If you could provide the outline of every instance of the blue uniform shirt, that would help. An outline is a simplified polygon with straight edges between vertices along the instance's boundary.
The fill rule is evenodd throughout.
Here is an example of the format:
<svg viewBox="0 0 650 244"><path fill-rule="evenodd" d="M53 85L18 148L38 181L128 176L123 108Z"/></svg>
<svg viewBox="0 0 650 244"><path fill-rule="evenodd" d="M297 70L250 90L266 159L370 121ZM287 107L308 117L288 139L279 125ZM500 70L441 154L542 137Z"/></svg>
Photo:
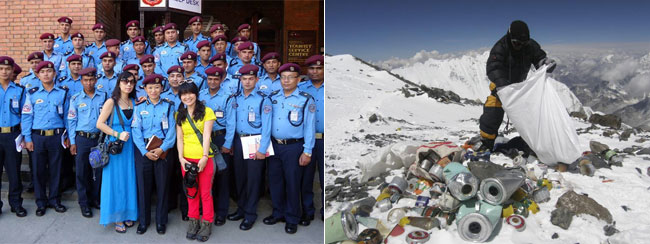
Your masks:
<svg viewBox="0 0 650 244"><path fill-rule="evenodd" d="M298 87L301 90L308 93L314 98L316 106L316 133L324 133L324 82L318 89L314 86L311 80L309 80L299 84Z"/></svg>
<svg viewBox="0 0 650 244"><path fill-rule="evenodd" d="M125 61L121 59L117 58L116 60L115 58L115 65L113 69L113 70L116 75L122 73L123 68L125 65ZM97 73L102 75L105 73L103 68L101 60L98 61L100 62L96 65Z"/></svg>
<svg viewBox="0 0 650 244"><path fill-rule="evenodd" d="M180 42L176 42L176 43L172 48L167 42L161 47L156 49L156 50L153 54L155 58L156 66L159 67L163 71L166 73L162 73L163 76L167 77L166 71L172 66L177 65L182 65L182 62L180 60L180 56L188 50L187 45Z"/></svg>
<svg viewBox="0 0 650 244"><path fill-rule="evenodd" d="M60 54L56 52L53 52L52 55L48 56L43 50L43 54L44 60L42 61L49 61L53 63L54 65L55 71L57 76L59 75L60 71L66 67L65 64L61 63L63 62L63 56Z"/></svg>
<svg viewBox="0 0 650 244"><path fill-rule="evenodd" d="M235 110L232 105L235 97L220 89L215 95L210 95L209 89L205 89L200 92L199 100L204 101L206 106L210 107L215 113L216 120L213 126L213 131L219 130L226 129L225 141L223 145L225 148L232 149L232 143L235 131L236 121L236 117Z"/></svg>
<svg viewBox="0 0 650 244"><path fill-rule="evenodd" d="M132 59L136 57L136 55L135 51L133 47L133 43L130 39L125 41L121 42L120 47L120 55L122 60L127 60ZM145 41L145 49L144 54L150 54L150 47L147 41Z"/></svg>
<svg viewBox="0 0 650 244"><path fill-rule="evenodd" d="M210 63L209 62L207 66L202 65L201 61L199 60L198 59L197 64L195 67L195 72L198 73L204 77L206 77L205 70L214 66Z"/></svg>
<svg viewBox="0 0 650 244"><path fill-rule="evenodd" d="M199 91L200 91L207 88L207 77L204 76L195 71L192 75L188 76L187 77L187 73L185 76L187 80L192 80L196 85L199 89Z"/></svg>
<svg viewBox="0 0 650 244"><path fill-rule="evenodd" d="M25 93L25 89L23 86L16 84L10 81L6 89L3 89L0 85L0 127L12 127L18 125L21 121L21 109L24 104L26 97Z"/></svg>
<svg viewBox="0 0 650 244"><path fill-rule="evenodd" d="M179 97L177 93L175 94L171 88L165 91L166 92L161 93L160 97L163 99L166 99L172 102L173 104L172 108L175 112L178 108L178 107L181 103L180 97Z"/></svg>
<svg viewBox="0 0 650 244"><path fill-rule="evenodd" d="M60 54L65 54L69 53L73 51L73 45L71 40L71 36L68 36L67 40L63 40L61 36L58 36L54 41L54 47L53 45L54 52L56 52Z"/></svg>
<svg viewBox="0 0 650 244"><path fill-rule="evenodd" d="M271 98L273 106L272 137L279 139L295 139L304 138L303 152L311 154L315 141L315 119L316 105L311 95L296 88L289 96L285 96L282 90L271 93Z"/></svg>
<svg viewBox="0 0 650 244"><path fill-rule="evenodd" d="M71 97L70 104L67 115L67 126L68 136L70 140L70 143L74 145L76 140L76 131L81 131L91 133L96 133L101 131L95 127L103 105L108 98L109 94L96 90L92 97L87 94L83 91L76 93Z"/></svg>
<svg viewBox="0 0 650 244"><path fill-rule="evenodd" d="M65 111L68 111L68 103L66 98L67 94L67 90L55 86L49 92L42 88L33 88L28 91L24 105L23 104L21 123L22 132L21 133L24 137L26 142L32 142L31 134L33 129L48 130L66 127L66 120Z"/></svg>
<svg viewBox="0 0 650 244"><path fill-rule="evenodd" d="M232 44L230 42L226 42L226 47L225 51L224 51L227 57L228 57L232 56L230 55L232 47ZM215 47L214 49L214 44L211 44L212 54L211 52L211 57L212 57L217 54L217 51Z"/></svg>
<svg viewBox="0 0 650 244"><path fill-rule="evenodd" d="M255 90L247 96L242 92L236 95L232 107L236 109L236 130L238 134L261 134L262 139L261 140L258 152L266 155L266 150L270 144L270 140L272 125L271 127L272 109L271 102L264 93Z"/></svg>
<svg viewBox="0 0 650 244"><path fill-rule="evenodd" d="M82 68L95 67L96 67L96 63L94 58L85 51L84 50L80 56L82 57ZM72 52L71 52L62 57L63 63L64 61L65 69L66 71L70 69L68 67L69 62L67 62L67 58L76 53ZM62 72L64 73L62 74L67 74L67 72Z"/></svg>
<svg viewBox="0 0 650 244"><path fill-rule="evenodd" d="M30 73L22 78L21 77L20 84L23 86L28 90L35 87L42 87L42 83L40 80L33 71L30 70Z"/></svg>
<svg viewBox="0 0 650 244"><path fill-rule="evenodd" d="M95 86L96 90L97 90L108 93L109 95L110 96L115 88L117 81L118 74L114 73L112 77L108 77L104 74L102 73L97 75L97 82Z"/></svg>
<svg viewBox="0 0 650 244"><path fill-rule="evenodd" d="M174 108L169 102L163 99L159 99L158 103L154 104L150 99L145 100L147 101L135 106L132 125L133 141L136 146L144 156L148 151L146 148L145 139L151 138L154 134L157 138L163 139L163 143L160 148L164 151L166 151L173 147L176 139L176 123L174 117Z"/></svg>
<svg viewBox="0 0 650 244"><path fill-rule="evenodd" d="M201 41L206 40L210 41L210 39L204 36L200 33L195 40L193 34L191 35L182 42L187 45L190 51L197 53L198 53L198 48L195 46Z"/></svg>
<svg viewBox="0 0 650 244"><path fill-rule="evenodd" d="M77 79L74 79L68 72L67 76L63 76L59 78L55 84L55 86L64 88L68 90L68 97L65 99L70 99L72 95L76 94L82 91L83 91L83 86L81 82L81 75L80 77L79 75Z"/></svg>
<svg viewBox="0 0 650 244"><path fill-rule="evenodd" d="M263 92L268 95L274 91L281 90L283 89L281 85L280 76L280 74L277 74L276 79L274 80L267 74L266 74L260 78L256 85L257 90L259 90Z"/></svg>
<svg viewBox="0 0 650 244"><path fill-rule="evenodd" d="M99 46L97 46L95 42L89 43L91 44L86 45L85 51L88 55L92 56L96 63L101 63L101 59L100 58L101 54L102 54L107 51L105 44L105 42L101 42L103 43Z"/></svg>
<svg viewBox="0 0 650 244"><path fill-rule="evenodd" d="M243 90L243 88L239 79L227 78L225 79L224 79L220 85L220 90L224 90L226 92L231 95L236 94L241 91Z"/></svg>
<svg viewBox="0 0 650 244"><path fill-rule="evenodd" d="M239 79L240 76L239 69L245 65L242 60L238 57L235 57L230 61L227 69L227 73L231 75L233 79ZM255 60L252 60L250 64L256 65L259 66L258 77L262 77L263 76L265 72L263 68L258 64L257 64Z"/></svg>

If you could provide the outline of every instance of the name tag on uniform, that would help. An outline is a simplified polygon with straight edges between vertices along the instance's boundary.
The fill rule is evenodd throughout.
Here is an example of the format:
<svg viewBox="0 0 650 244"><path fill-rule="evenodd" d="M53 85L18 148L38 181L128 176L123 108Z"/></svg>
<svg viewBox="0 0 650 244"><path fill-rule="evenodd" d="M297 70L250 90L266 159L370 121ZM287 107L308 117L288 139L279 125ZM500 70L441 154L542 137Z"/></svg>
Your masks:
<svg viewBox="0 0 650 244"><path fill-rule="evenodd" d="M88 106L84 103L80 103L79 106L79 108L82 108Z"/></svg>
<svg viewBox="0 0 650 244"><path fill-rule="evenodd" d="M224 116L223 111L215 111L215 114L216 118L223 118Z"/></svg>
<svg viewBox="0 0 650 244"><path fill-rule="evenodd" d="M290 114L290 120L294 122L298 121L298 114L297 110L292 110Z"/></svg>
<svg viewBox="0 0 650 244"><path fill-rule="evenodd" d="M57 108L57 110L59 114L63 114L63 107L60 105L58 105Z"/></svg>
<svg viewBox="0 0 650 244"><path fill-rule="evenodd" d="M165 116L162 121L162 129L168 129L169 127L168 120L166 116Z"/></svg>
<svg viewBox="0 0 650 244"><path fill-rule="evenodd" d="M12 103L12 108L16 109L19 108L19 102L17 100L13 100Z"/></svg>
<svg viewBox="0 0 650 244"><path fill-rule="evenodd" d="M248 117L248 121L250 122L254 122L255 120L255 113L251 111L250 113L249 111Z"/></svg>

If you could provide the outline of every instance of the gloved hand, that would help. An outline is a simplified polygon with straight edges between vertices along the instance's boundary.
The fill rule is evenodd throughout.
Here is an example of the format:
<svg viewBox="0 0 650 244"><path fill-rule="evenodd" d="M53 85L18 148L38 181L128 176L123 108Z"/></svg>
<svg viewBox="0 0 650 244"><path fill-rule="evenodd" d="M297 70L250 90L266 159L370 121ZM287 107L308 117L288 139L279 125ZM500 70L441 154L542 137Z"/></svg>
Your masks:
<svg viewBox="0 0 650 244"><path fill-rule="evenodd" d="M539 61L541 62L538 63L538 67L540 67L544 65L548 65L547 72L548 73L552 73L556 67L556 63L554 59L546 58L543 59Z"/></svg>

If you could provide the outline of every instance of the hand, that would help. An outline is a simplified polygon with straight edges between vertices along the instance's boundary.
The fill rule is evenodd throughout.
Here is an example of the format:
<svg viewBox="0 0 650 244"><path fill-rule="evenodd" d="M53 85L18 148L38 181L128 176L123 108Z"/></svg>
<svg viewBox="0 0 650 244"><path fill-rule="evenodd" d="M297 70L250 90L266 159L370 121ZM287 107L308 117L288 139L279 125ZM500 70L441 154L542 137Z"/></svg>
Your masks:
<svg viewBox="0 0 650 244"><path fill-rule="evenodd" d="M311 157L306 155L305 153L302 153L299 159L299 165L301 166L305 166L309 164L311 160Z"/></svg>
<svg viewBox="0 0 650 244"><path fill-rule="evenodd" d="M77 153L77 148L76 144L71 145L69 146L71 154L74 155L78 154Z"/></svg>
<svg viewBox="0 0 650 244"><path fill-rule="evenodd" d="M231 154L232 156L232 150L224 147L222 147L221 150L222 153L225 154Z"/></svg>
<svg viewBox="0 0 650 244"><path fill-rule="evenodd" d="M201 158L198 163L199 169L198 173L199 172L202 172L204 169L207 163L208 159L209 158L205 156Z"/></svg>
<svg viewBox="0 0 650 244"><path fill-rule="evenodd" d="M70 141L67 137L64 141L64 145L66 148L70 148Z"/></svg>
<svg viewBox="0 0 650 244"><path fill-rule="evenodd" d="M254 159L258 160L262 160L266 158L266 155L256 151Z"/></svg>
<svg viewBox="0 0 650 244"><path fill-rule="evenodd" d="M25 147L28 151L32 151L33 153L34 149L34 145L33 142L26 142Z"/></svg>
<svg viewBox="0 0 650 244"><path fill-rule="evenodd" d="M158 160L157 154L156 156L153 152L152 154L152 151L150 151L144 154L146 155L143 155L149 159L149 160L154 161Z"/></svg>
<svg viewBox="0 0 650 244"><path fill-rule="evenodd" d="M160 158L160 154L161 156L164 151L160 148L156 148L156 149L150 151L151 153L152 151L153 155L154 153L157 159Z"/></svg>
<svg viewBox="0 0 650 244"><path fill-rule="evenodd" d="M546 58L543 59L539 61L541 62L538 63L538 67L540 67L544 65L548 65L546 73L552 73L556 67L556 63L554 59Z"/></svg>
<svg viewBox="0 0 650 244"><path fill-rule="evenodd" d="M120 140L121 140L125 142L128 141L130 134L129 136L129 132L123 131L118 134L119 141Z"/></svg>
<svg viewBox="0 0 650 244"><path fill-rule="evenodd" d="M179 157L179 161L182 167L182 169L185 173L187 171L185 167L186 162L187 163L191 163L184 158L182 156L180 159Z"/></svg>

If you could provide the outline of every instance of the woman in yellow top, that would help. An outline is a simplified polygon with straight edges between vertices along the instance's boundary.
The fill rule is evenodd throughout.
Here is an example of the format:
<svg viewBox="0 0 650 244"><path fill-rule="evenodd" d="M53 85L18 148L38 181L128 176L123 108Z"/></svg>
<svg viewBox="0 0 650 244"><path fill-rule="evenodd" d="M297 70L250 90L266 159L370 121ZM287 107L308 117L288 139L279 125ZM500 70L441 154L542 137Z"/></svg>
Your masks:
<svg viewBox="0 0 650 244"><path fill-rule="evenodd" d="M181 83L178 89L178 94L183 104L179 108L176 115L177 145L183 176L191 169L191 165L198 165L198 175L196 178L197 186L194 188L187 188L188 206L188 216L190 220L186 238L191 239L197 239L200 241L207 241L211 233L211 227L214 217L213 200L211 192L213 178L216 170L216 166L212 158L212 152L210 149L210 138L213 124L216 119L214 111L198 100L199 94L198 87L192 82ZM200 143L197 135L188 120L192 120L197 129L202 133L202 143ZM203 216L201 222L199 209L201 204L203 208Z"/></svg>

